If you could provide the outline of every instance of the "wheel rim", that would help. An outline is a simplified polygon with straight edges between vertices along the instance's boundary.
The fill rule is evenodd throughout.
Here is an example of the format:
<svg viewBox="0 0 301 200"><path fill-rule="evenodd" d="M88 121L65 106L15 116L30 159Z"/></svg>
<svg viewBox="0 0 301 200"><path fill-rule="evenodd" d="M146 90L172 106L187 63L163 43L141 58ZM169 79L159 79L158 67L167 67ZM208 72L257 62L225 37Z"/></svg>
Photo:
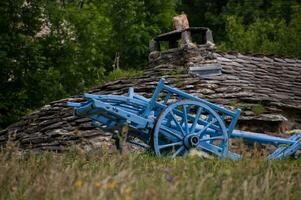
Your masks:
<svg viewBox="0 0 301 200"><path fill-rule="evenodd" d="M215 111L208 106L200 102L187 100L183 100L170 105L161 113L157 120L153 130L152 141L155 153L159 156L170 156L174 158L177 156L185 156L192 148L200 151L204 151L210 154L223 158L225 157L228 151L228 135L223 121Z"/></svg>

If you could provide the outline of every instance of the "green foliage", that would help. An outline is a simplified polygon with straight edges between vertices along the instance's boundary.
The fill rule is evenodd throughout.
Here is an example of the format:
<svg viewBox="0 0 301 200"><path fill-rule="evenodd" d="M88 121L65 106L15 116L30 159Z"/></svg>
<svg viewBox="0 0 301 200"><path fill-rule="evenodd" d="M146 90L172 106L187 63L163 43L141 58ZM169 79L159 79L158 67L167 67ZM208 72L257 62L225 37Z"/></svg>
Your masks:
<svg viewBox="0 0 301 200"><path fill-rule="evenodd" d="M265 107L261 104L254 104L256 105L252 106L251 110L255 115L259 115L265 112Z"/></svg>
<svg viewBox="0 0 301 200"><path fill-rule="evenodd" d="M174 199L255 199L299 199L301 188L300 182L301 176L300 166L301 160L268 161L256 159L245 159L238 161L222 160L201 160L194 158L180 158L176 159L160 158L144 154L135 153L128 155L121 155L114 153L109 153L103 148L100 152L85 154L75 150L61 154L47 152L39 154L29 152L21 156L17 153L7 152L0 152L0 199L101 199Z"/></svg>
<svg viewBox="0 0 301 200"><path fill-rule="evenodd" d="M120 68L125 69L133 66L137 67L146 65L148 50L148 43L150 39L163 30L170 26L175 4L173 0L163 2L159 1L117 0L103 1L95 0L85 1L84 6L80 9L77 1L57 1L35 0L29 1L17 0L15 1L1 1L0 6L0 78L0 128L4 128L31 110L51 101L81 92L85 89L105 81L105 77L112 69L116 53L120 54ZM138 73L131 71L125 76ZM115 73L126 74L123 70Z"/></svg>
<svg viewBox="0 0 301 200"><path fill-rule="evenodd" d="M143 71L142 70L138 70L132 69L126 70L116 69L118 70L114 70L110 72L107 76L105 80L105 82L110 81L119 80L117 79L126 78L137 77L143 75Z"/></svg>
<svg viewBox="0 0 301 200"><path fill-rule="evenodd" d="M237 108L239 104L237 100L230 100L228 104L229 106Z"/></svg>
<svg viewBox="0 0 301 200"><path fill-rule="evenodd" d="M111 46L113 52L118 52L120 55L120 60L121 66L125 67L141 65L147 64L148 49L149 41L158 34L163 31L170 30L171 26L172 18L175 14L175 4L174 0L161 1L157 0L152 1L128 0L111 0L107 11L113 27L112 31Z"/></svg>
<svg viewBox="0 0 301 200"><path fill-rule="evenodd" d="M211 1L201 0L193 0L189 1L182 1L178 7L178 11L184 11L188 14L191 24L195 26L209 26L213 31L215 40L221 50L230 51L239 51L243 53L257 53L274 54L301 57L301 39L300 35L301 27L301 5L300 1L294 0L274 0L270 1L260 0L253 1L247 0L227 0L223 1L215 0Z"/></svg>
<svg viewBox="0 0 301 200"><path fill-rule="evenodd" d="M41 88L33 88L38 74L43 72L46 69L39 67L45 64L46 60L45 56L41 52L42 48L39 39L34 39L35 34L40 30L41 22L38 18L41 12L41 3L37 1L32 1L31 6L24 6L23 1L19 1L1 1L0 6L0 57L0 116L0 127L4 124L8 124L11 122L16 120L18 116L26 113L28 108L32 102L27 101L29 97L32 97L34 102L37 96L32 96L33 93L37 93ZM36 70L38 67L40 70Z"/></svg>
<svg viewBox="0 0 301 200"><path fill-rule="evenodd" d="M190 1L180 0L177 7L178 12L184 12L188 17L191 26L200 26L209 27L213 32L214 39L218 42L219 41L223 41L225 37L225 20L223 20L223 11L229 0L209 0L211 1L205 0L188 0Z"/></svg>
<svg viewBox="0 0 301 200"><path fill-rule="evenodd" d="M255 20L246 27L243 23L243 18L235 16L228 16L226 20L227 24L226 27L227 37L228 41L223 42L222 47L226 49L234 49L241 52L250 52L271 54L290 55L294 55L301 56L301 39L299 35L301 28L301 6L299 6L293 14L293 19L288 24L282 17L281 19L273 18L268 19L257 17L253 19Z"/></svg>
<svg viewBox="0 0 301 200"><path fill-rule="evenodd" d="M19 116L28 112L28 110L44 104L48 102L82 90L85 87L95 83L95 71L105 71L99 61L93 63L89 60L85 60L85 64L87 68L83 69L81 61L83 54L80 40L76 40L77 35L72 32L73 25L65 20L65 10L55 3L46 3L46 1L31 1L27 3L23 1L9 1L1 4L1 24L0 37L1 45L0 49L1 61L1 97L0 101L1 107L0 126L4 126L16 120ZM86 48L85 51L92 49Z"/></svg>

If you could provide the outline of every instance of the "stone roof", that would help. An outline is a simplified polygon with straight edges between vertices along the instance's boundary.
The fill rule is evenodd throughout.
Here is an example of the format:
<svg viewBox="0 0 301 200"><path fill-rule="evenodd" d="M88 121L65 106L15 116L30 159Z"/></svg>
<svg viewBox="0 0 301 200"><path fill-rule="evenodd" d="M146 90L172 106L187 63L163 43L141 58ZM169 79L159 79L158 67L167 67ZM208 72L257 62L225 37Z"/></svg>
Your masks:
<svg viewBox="0 0 301 200"><path fill-rule="evenodd" d="M238 127L242 129L277 132L279 127L284 127L280 124L285 124L285 128L301 128L301 59L271 57L262 55L258 56L243 55L239 53L229 53L215 52L202 46L191 48L172 49L165 52L154 52L150 56L150 64L141 77L127 78L109 82L101 86L93 88L90 92L100 94L116 94L121 95L126 94L129 87L134 87L135 91L147 97L151 96L153 90L161 76L165 76L168 83L189 93L229 107L240 107L242 111ZM81 96L74 97L53 102L36 111L0 132L0 146L5 144L8 138L19 143L21 148L57 150L62 150L66 145L85 142L90 145L111 145L111 138L95 128L87 118L79 118L73 115L72 109L66 106L66 101L82 101ZM202 77L189 71L189 66L212 64L220 64L222 68L222 75Z"/></svg>

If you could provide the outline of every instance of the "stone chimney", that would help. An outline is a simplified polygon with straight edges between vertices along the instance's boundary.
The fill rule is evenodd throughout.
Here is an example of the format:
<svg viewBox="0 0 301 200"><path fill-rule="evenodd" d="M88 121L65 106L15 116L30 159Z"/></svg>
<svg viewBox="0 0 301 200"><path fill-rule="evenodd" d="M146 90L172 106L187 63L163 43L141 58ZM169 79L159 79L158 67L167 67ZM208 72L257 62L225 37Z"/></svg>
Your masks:
<svg viewBox="0 0 301 200"><path fill-rule="evenodd" d="M186 68L190 73L194 73L201 76L217 75L221 74L221 66L217 63L216 58L214 55L215 50L215 46L213 40L212 33L210 29L205 27L190 27L188 20L186 15L180 15L173 18L173 24L174 30L170 32L159 35L150 42L150 51L149 58L150 66L155 66L161 64L172 64L176 66L180 66Z"/></svg>

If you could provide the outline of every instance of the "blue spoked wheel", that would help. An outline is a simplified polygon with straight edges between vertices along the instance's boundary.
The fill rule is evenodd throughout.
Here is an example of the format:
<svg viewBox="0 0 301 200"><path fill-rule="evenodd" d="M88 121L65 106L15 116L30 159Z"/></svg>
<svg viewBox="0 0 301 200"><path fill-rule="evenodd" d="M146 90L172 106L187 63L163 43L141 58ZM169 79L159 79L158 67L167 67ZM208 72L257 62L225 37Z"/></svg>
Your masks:
<svg viewBox="0 0 301 200"><path fill-rule="evenodd" d="M185 156L193 149L222 158L226 157L228 150L228 135L223 121L219 115L215 111L205 104L200 102L189 100L183 100L170 105L164 110L162 112L158 118L154 127L152 137L153 148L157 156L170 156L174 158L177 156Z"/></svg>

